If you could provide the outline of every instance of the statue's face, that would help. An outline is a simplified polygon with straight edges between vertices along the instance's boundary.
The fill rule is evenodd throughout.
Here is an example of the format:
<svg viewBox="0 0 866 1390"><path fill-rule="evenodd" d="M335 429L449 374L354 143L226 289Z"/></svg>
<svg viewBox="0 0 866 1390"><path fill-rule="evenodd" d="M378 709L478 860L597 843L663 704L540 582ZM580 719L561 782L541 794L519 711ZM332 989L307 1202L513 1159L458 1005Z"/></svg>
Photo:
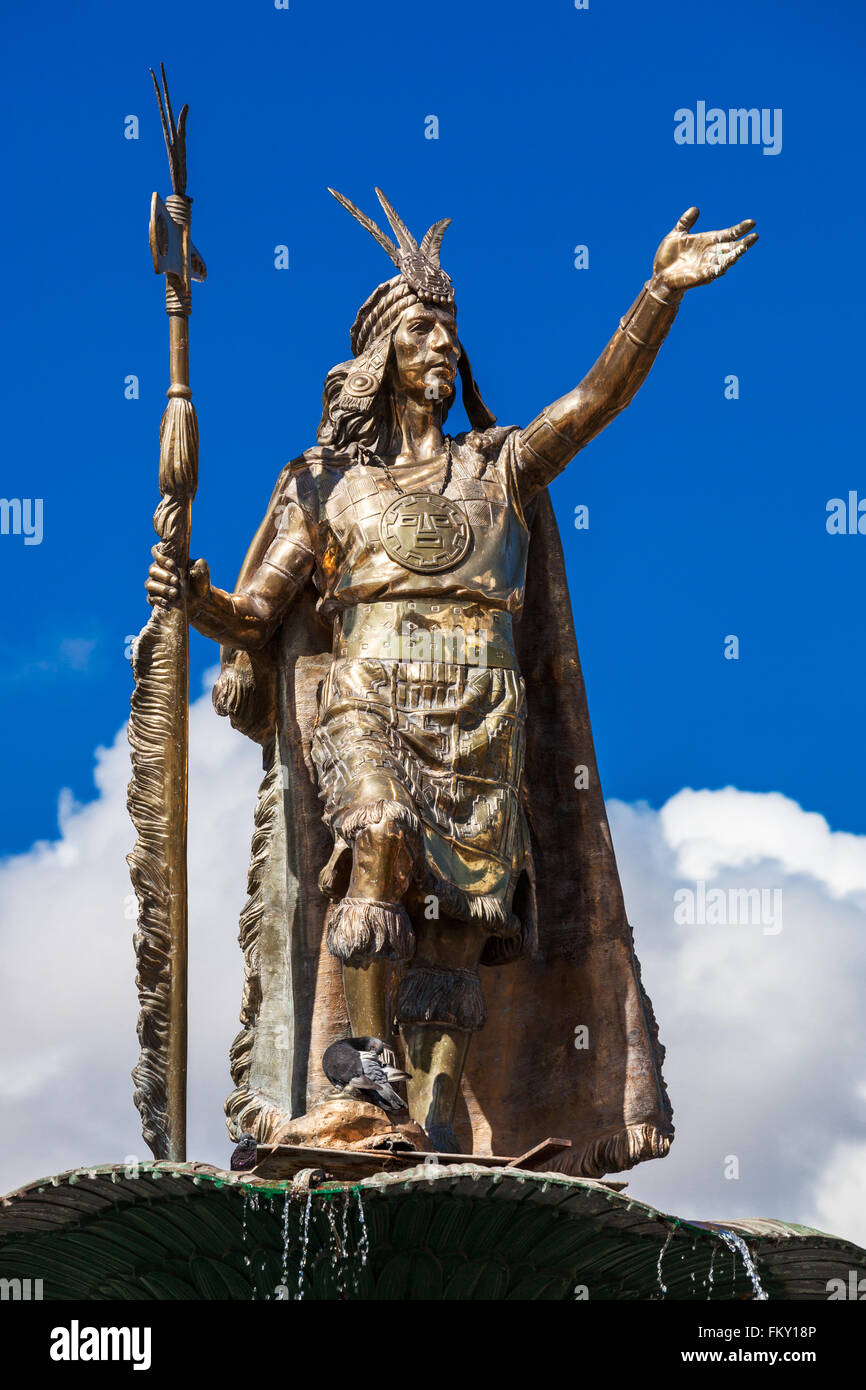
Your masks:
<svg viewBox="0 0 866 1390"><path fill-rule="evenodd" d="M456 321L448 311L423 304L418 304L409 309L402 318L394 336L397 390L416 399L438 400L448 398L453 392L459 357Z"/></svg>

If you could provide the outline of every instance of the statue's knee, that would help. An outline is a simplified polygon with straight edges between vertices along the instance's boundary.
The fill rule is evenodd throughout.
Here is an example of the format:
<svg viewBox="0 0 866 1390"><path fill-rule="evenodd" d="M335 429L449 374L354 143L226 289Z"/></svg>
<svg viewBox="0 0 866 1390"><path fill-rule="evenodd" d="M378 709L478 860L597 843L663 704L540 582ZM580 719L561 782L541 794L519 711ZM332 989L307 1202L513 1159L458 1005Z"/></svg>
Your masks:
<svg viewBox="0 0 866 1390"><path fill-rule="evenodd" d="M388 865L401 865L410 866L413 858L413 849L410 835L405 829L385 823L381 825L363 828L357 834L353 842L353 865L362 868L370 868Z"/></svg>
<svg viewBox="0 0 866 1390"><path fill-rule="evenodd" d="M386 846L392 844L408 844L415 848L420 844L421 832L420 821L412 807L401 802L381 799L367 802L355 808L342 818L339 827L340 834L347 843L355 844L360 840L366 845Z"/></svg>
<svg viewBox="0 0 866 1390"><path fill-rule="evenodd" d="M421 849L421 835L420 822L412 809L399 802L379 800L355 809L344 819L339 828L342 838L352 844L353 857L352 892L364 896L387 898L400 897L407 887L412 868Z"/></svg>

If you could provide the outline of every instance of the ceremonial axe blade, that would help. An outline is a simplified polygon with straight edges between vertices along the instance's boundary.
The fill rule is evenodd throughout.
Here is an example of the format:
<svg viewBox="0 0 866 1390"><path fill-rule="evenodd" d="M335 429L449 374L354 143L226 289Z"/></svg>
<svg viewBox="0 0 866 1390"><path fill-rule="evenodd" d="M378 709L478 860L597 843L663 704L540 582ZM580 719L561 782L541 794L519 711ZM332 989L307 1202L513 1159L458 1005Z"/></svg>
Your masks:
<svg viewBox="0 0 866 1390"><path fill-rule="evenodd" d="M152 194L149 230L149 241L155 272L175 279L188 294L190 281L204 282L207 276L206 263L188 237L188 227L177 223L158 192Z"/></svg>

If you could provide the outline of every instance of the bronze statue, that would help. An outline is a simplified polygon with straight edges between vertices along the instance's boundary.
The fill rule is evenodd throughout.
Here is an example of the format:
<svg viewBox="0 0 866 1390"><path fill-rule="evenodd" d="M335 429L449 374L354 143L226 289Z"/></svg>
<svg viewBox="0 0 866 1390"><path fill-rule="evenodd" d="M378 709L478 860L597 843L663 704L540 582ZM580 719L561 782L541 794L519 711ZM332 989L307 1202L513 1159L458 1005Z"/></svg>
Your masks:
<svg viewBox="0 0 866 1390"><path fill-rule="evenodd" d="M584 381L524 427L500 428L483 401L459 335L453 286L439 259L447 219L434 223L419 244L377 188L394 239L338 192L333 195L384 248L398 270L361 305L350 334L352 357L327 372L317 443L284 468L233 593L211 585L207 564L156 547L146 588L156 610L183 611L198 630L223 645L215 708L263 746L265 773L257 811L249 899L240 924L247 969L241 1031L231 1052L235 1091L227 1104L230 1131L269 1142L328 1095L321 1054L345 1034L384 1040L406 1068L409 1112L441 1152L520 1153L547 1135L567 1133L573 1145L557 1166L594 1176L667 1152L673 1133L652 1009L640 982L597 775L558 536L546 487L630 401L656 358L686 289L718 279L757 239L751 219L721 232L694 233L698 210L690 207L658 247L650 278ZM459 375L471 430L451 437L444 430ZM339 1122L326 1141L341 1144Z"/></svg>

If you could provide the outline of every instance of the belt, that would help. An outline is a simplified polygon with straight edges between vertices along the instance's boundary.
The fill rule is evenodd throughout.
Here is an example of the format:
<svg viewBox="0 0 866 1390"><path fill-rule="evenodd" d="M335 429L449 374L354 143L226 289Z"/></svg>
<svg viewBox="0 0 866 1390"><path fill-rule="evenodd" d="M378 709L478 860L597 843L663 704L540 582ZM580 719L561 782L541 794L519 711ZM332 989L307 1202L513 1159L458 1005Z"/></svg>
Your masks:
<svg viewBox="0 0 866 1390"><path fill-rule="evenodd" d="M336 658L393 660L405 662L427 662L510 669L518 669L513 640L512 615L504 610L470 601L461 602L417 598L361 604L342 612L335 622L333 654Z"/></svg>

